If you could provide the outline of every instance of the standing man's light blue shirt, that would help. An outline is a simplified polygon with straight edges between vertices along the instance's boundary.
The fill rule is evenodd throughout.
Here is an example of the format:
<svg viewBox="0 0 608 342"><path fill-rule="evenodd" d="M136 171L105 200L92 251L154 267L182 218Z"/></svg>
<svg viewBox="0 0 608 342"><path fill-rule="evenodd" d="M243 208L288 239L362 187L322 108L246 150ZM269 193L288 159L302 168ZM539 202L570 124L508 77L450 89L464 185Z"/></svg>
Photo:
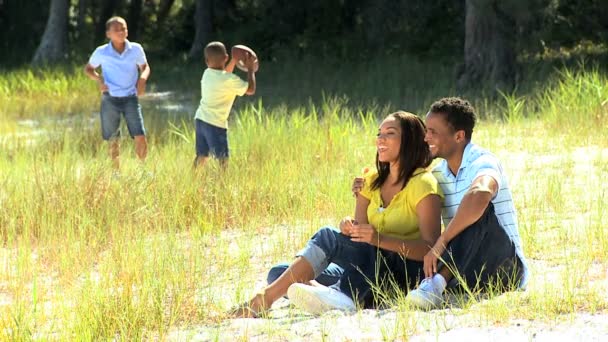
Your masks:
<svg viewBox="0 0 608 342"><path fill-rule="evenodd" d="M139 74L138 67L147 64L145 53L141 45L127 40L125 46L125 50L121 53L117 52L110 43L97 47L91 56L88 63L95 68L101 66L102 70L102 75L104 82L108 87L109 95L116 97L122 97L136 95L137 91L136 87Z"/></svg>
<svg viewBox="0 0 608 342"><path fill-rule="evenodd" d="M470 142L465 148L461 164L456 176L454 176L448 166L447 161L444 160L434 168L433 173L443 191L445 198L442 210L442 217L445 228L455 215L463 197L476 178L487 175L491 177L497 182L499 190L492 201L498 221L513 243L517 254L523 265L523 276L519 288L525 288L528 282L529 274L527 262L524 256L522 244L518 229L517 216L506 176L498 160L494 155Z"/></svg>

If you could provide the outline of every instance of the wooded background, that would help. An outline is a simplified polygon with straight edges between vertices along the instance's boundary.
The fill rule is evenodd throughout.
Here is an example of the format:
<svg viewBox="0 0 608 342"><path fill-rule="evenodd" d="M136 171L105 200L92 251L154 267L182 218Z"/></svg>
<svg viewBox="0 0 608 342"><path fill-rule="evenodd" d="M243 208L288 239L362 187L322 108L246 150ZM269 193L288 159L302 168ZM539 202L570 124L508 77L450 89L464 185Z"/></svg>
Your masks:
<svg viewBox="0 0 608 342"><path fill-rule="evenodd" d="M275 0L0 0L0 70L31 64L36 66L60 63L84 63L95 47L105 42L105 21L113 15L123 16L128 22L130 40L142 43L150 58L176 60L199 60L205 43L219 39L229 46L241 43L254 47L263 60L271 61L277 56L296 58L304 56L351 61L366 60L392 55L416 56L424 58L457 60L460 66L455 74L460 87L488 81L501 88L511 88L517 81L519 61L579 47L603 50L608 37L608 0L332 0L315 0L299 1Z"/></svg>

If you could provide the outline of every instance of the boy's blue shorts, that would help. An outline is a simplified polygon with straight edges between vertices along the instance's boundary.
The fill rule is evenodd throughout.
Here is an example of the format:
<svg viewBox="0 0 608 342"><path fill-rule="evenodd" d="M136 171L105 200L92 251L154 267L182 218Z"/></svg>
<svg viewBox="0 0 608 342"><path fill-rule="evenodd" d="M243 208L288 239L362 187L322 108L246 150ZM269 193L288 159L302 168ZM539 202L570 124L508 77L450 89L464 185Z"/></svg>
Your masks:
<svg viewBox="0 0 608 342"><path fill-rule="evenodd" d="M198 119L195 119L196 145L196 153L197 157L208 157L210 154L219 159L225 159L229 157L228 141L227 134L227 129L215 126Z"/></svg>
<svg viewBox="0 0 608 342"><path fill-rule="evenodd" d="M114 97L105 92L102 96L100 113L102 134L104 140L109 140L120 136L120 122L121 114L124 115L131 138L132 137L141 135L145 135L145 131L141 109L138 99L136 95L121 97Z"/></svg>

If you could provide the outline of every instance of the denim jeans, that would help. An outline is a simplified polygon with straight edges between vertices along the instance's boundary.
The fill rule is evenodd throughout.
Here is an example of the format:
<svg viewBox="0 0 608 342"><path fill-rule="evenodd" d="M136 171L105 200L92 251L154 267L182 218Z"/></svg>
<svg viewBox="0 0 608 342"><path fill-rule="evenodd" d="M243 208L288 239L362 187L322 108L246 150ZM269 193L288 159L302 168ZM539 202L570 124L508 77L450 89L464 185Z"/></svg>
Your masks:
<svg viewBox="0 0 608 342"><path fill-rule="evenodd" d="M516 254L515 247L506 233L499 223L494 210L494 205L490 203L481 218L462 232L449 242L440 262L439 269L447 264L451 271L458 274L449 283L447 287L456 290L464 290L464 283L470 290L479 291L486 291L490 289L497 293L516 289L523 276L522 264Z"/></svg>
<svg viewBox="0 0 608 342"><path fill-rule="evenodd" d="M314 279L319 283L326 286L330 286L336 284L340 279L344 272L344 269L334 263L330 263L323 272ZM290 264L286 262L282 263L279 263L273 266L268 273L267 278L267 283L270 284L280 277L287 269Z"/></svg>
<svg viewBox="0 0 608 342"><path fill-rule="evenodd" d="M398 288L406 293L409 288L414 288L423 277L422 268L422 262L406 259L397 253L381 249L366 243L354 242L334 228L324 227L317 232L297 255L306 259L312 266L315 277L321 283L339 290L366 307L372 307L378 304L374 289L391 290ZM279 264L269 271L268 281L273 281L287 269L283 264Z"/></svg>
<svg viewBox="0 0 608 342"><path fill-rule="evenodd" d="M215 126L201 120L195 118L195 137L196 155L206 157L210 155L210 154L218 159L225 159L229 157L229 150L227 134L227 129Z"/></svg>
<svg viewBox="0 0 608 342"><path fill-rule="evenodd" d="M138 99L136 95L121 97L114 97L105 92L102 96L100 116L101 120L102 135L104 140L116 138L120 136L120 122L121 114L124 115L131 138L132 137L141 135L145 135L145 131L141 109Z"/></svg>

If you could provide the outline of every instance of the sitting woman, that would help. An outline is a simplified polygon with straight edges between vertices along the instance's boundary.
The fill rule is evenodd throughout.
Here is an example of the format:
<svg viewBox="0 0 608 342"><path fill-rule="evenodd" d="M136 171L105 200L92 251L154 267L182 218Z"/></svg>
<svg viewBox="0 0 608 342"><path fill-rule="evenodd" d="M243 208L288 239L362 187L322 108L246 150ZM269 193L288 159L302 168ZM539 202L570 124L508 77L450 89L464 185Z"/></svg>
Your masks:
<svg viewBox="0 0 608 342"><path fill-rule="evenodd" d="M271 307L274 301L286 294L295 306L314 314L334 309L355 310L357 304L367 306L377 303L373 290L392 288L396 285L404 291L415 287L424 276L422 260L440 234L440 214L442 194L434 177L427 169L432 160L428 145L424 140L425 126L421 119L411 113L398 112L388 115L381 124L377 136L376 171L366 175L365 188L357 195L354 221L348 217L340 221L339 230L328 227L321 228L297 255L293 263L284 269L279 266L275 267L269 276L278 277L249 301L232 312L232 317L257 317ZM336 282L330 286L324 286L312 280L318 277L327 283ZM328 266L332 266L325 275L321 276Z"/></svg>

